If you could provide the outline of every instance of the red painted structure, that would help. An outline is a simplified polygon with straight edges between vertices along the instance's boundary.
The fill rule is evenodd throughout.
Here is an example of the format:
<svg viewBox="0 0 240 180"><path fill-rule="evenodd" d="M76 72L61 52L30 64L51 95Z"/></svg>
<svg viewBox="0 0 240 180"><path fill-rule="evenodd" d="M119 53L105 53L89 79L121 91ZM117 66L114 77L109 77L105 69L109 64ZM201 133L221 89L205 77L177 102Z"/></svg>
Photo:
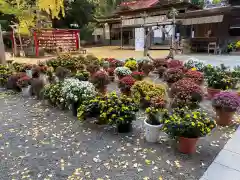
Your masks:
<svg viewBox="0 0 240 180"><path fill-rule="evenodd" d="M35 52L36 56L39 56L39 48L43 48L46 50L57 50L58 48L65 49L72 51L75 51L79 49L79 37L80 35L79 30L71 29L41 29L37 30L34 30L33 35L35 48Z"/></svg>

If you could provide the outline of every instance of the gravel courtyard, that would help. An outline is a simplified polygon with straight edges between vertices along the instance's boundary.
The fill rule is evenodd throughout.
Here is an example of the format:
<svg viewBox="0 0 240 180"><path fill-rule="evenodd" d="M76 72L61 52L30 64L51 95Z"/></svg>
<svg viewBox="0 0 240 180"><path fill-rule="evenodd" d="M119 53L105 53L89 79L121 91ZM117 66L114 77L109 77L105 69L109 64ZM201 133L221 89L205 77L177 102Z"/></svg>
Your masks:
<svg viewBox="0 0 240 180"><path fill-rule="evenodd" d="M218 128L208 137L199 140L197 153L191 156L178 153L175 146L175 142L171 140L163 133L158 144L151 144L144 141L142 125L142 114L139 114L132 133L128 134L117 134L115 130L110 128L96 125L88 122L82 123L70 114L45 105L38 101L30 98L25 98L18 94L11 94L2 92L0 98L0 154L1 158L0 165L0 180L21 179L48 179L61 180L70 179L75 180L79 179L100 180L120 180L124 179L129 180L138 180L142 179L147 180L195 180L199 179L218 153L220 151L235 128Z"/></svg>

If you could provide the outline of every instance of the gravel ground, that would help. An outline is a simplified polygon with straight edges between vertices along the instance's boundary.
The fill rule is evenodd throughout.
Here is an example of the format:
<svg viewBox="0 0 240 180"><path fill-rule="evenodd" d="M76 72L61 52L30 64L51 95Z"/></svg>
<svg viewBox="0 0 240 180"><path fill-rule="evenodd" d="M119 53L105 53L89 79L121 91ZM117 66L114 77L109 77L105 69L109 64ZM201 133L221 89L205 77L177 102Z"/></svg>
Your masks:
<svg viewBox="0 0 240 180"><path fill-rule="evenodd" d="M3 92L0 97L0 105L1 109L0 116L0 180L27 179L39 180L48 179L61 180L70 179L75 180L79 179L100 180L138 180L142 179L147 180L195 180L199 179L217 155L233 132L236 127L220 128L216 128L211 135L199 140L197 151L194 155L183 155L176 150L176 144L174 140L171 140L162 132L159 143L154 144L145 142L143 134L143 123L144 116L140 112L137 116L138 121L135 122L133 132L128 134L117 134L114 128L92 124L88 122L82 123L75 118L71 116L70 112L65 112L42 104L38 101L31 98L24 98L20 94L14 95L9 95ZM206 110L211 109L210 103L202 103ZM116 84L110 84L109 90L116 88Z"/></svg>

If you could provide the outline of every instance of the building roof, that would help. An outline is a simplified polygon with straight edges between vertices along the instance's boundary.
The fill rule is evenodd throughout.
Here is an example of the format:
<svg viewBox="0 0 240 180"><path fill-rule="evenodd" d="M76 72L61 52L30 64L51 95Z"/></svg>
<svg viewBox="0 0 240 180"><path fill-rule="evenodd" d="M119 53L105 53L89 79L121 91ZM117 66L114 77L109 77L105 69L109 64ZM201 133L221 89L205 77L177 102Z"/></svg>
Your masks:
<svg viewBox="0 0 240 180"><path fill-rule="evenodd" d="M192 11L188 11L183 14L179 14L178 18L182 18L197 17L201 17L215 15L223 14L231 12L232 8L231 6L226 6L224 7L218 7L209 9L205 9Z"/></svg>
<svg viewBox="0 0 240 180"><path fill-rule="evenodd" d="M135 1L123 2L120 4L120 7L123 7L131 10L140 9L147 8L151 7L155 5L160 1L158 0L133 0Z"/></svg>

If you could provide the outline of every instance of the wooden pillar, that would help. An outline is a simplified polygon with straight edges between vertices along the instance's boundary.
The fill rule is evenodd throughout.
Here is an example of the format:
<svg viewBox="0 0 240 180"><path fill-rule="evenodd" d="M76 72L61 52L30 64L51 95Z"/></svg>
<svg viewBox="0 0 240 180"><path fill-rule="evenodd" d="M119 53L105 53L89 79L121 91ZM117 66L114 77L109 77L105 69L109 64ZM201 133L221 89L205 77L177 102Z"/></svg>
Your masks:
<svg viewBox="0 0 240 180"><path fill-rule="evenodd" d="M121 50L123 47L123 31L122 20L123 18L121 16Z"/></svg>
<svg viewBox="0 0 240 180"><path fill-rule="evenodd" d="M39 54L39 45L38 44L36 31L34 31L34 40L35 50L35 54L38 58Z"/></svg>
<svg viewBox="0 0 240 180"><path fill-rule="evenodd" d="M4 45L2 33L1 27L1 23L0 25L0 62L1 64L5 64L6 62L5 50Z"/></svg>

